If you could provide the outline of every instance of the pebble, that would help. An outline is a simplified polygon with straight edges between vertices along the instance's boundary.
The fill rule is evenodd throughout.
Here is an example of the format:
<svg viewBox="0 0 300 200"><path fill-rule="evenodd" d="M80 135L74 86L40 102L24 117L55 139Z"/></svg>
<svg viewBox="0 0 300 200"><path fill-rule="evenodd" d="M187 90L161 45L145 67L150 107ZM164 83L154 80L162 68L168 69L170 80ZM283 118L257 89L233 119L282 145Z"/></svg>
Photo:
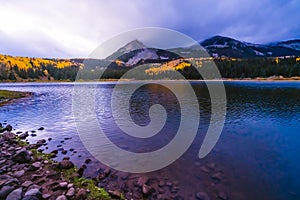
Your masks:
<svg viewBox="0 0 300 200"><path fill-rule="evenodd" d="M67 197L65 195L61 195L57 197L56 200L67 200Z"/></svg>
<svg viewBox="0 0 300 200"><path fill-rule="evenodd" d="M220 181L221 179L222 181L222 173L220 172L218 172L214 174L211 176L212 179Z"/></svg>
<svg viewBox="0 0 300 200"><path fill-rule="evenodd" d="M71 197L75 195L75 190L72 186L71 189L70 187L66 194L67 197Z"/></svg>
<svg viewBox="0 0 300 200"><path fill-rule="evenodd" d="M60 182L59 185L60 187L66 189L68 185L68 182Z"/></svg>
<svg viewBox="0 0 300 200"><path fill-rule="evenodd" d="M14 177L18 178L24 175L25 174L25 170L21 170L19 171L15 171L13 175Z"/></svg>
<svg viewBox="0 0 300 200"><path fill-rule="evenodd" d="M47 199L51 197L51 195L47 193L45 194L43 194L42 197L43 199Z"/></svg>
<svg viewBox="0 0 300 200"><path fill-rule="evenodd" d="M196 198L199 200L210 200L210 199L207 193L205 192L197 192L196 194Z"/></svg>
<svg viewBox="0 0 300 200"><path fill-rule="evenodd" d="M81 190L80 188L75 197L76 200L85 200L87 195L87 193L85 189L81 188Z"/></svg>
<svg viewBox="0 0 300 200"><path fill-rule="evenodd" d="M25 181L24 184L23 182L21 186L27 188L33 184L33 182L31 181Z"/></svg>
<svg viewBox="0 0 300 200"><path fill-rule="evenodd" d="M112 197L116 198L120 198L121 196L121 192L117 190L109 190L108 192Z"/></svg>
<svg viewBox="0 0 300 200"><path fill-rule="evenodd" d="M223 192L219 192L218 194L218 198L222 200L227 200L228 199L226 194Z"/></svg>
<svg viewBox="0 0 300 200"><path fill-rule="evenodd" d="M30 166L30 170L33 171L37 170L38 169L42 166L41 162L35 162Z"/></svg>
<svg viewBox="0 0 300 200"><path fill-rule="evenodd" d="M62 150L62 152L61 153L65 155L66 153L67 155L67 150Z"/></svg>
<svg viewBox="0 0 300 200"><path fill-rule="evenodd" d="M158 184L159 187L163 187L165 184L166 183L162 180L160 180Z"/></svg>
<svg viewBox="0 0 300 200"><path fill-rule="evenodd" d="M144 176L140 177L139 178L137 181L137 185L141 187L145 184L147 184L148 180L149 181L148 177Z"/></svg>
<svg viewBox="0 0 300 200"><path fill-rule="evenodd" d="M142 190L143 194L148 195L150 193L151 187L145 184L142 186Z"/></svg>

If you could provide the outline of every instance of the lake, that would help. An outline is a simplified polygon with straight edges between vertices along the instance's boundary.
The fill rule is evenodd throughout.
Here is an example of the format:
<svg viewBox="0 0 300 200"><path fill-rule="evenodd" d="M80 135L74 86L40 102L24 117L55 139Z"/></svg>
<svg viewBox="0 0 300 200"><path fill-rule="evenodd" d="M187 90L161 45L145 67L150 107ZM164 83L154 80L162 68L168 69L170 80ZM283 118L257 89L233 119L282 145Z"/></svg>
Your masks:
<svg viewBox="0 0 300 200"><path fill-rule="evenodd" d="M180 158L170 165L160 170L144 174L149 177L154 188L159 191L158 182L162 180L168 182L165 188L176 186L176 191L164 191L164 194L174 197L179 196L185 199L194 199L197 192L207 192L211 199L217 199L221 192L230 199L273 199L300 199L300 180L299 176L300 168L300 82L242 81L225 81L225 86L227 98L227 114L221 137L211 153L203 159L198 159L198 153L208 126L210 115L210 99L205 84L196 81L190 82L198 97L201 117L197 135L191 146ZM71 160L79 166L84 163L85 159L91 157L79 138L72 110L72 101L73 83L0 83L0 89L33 92L33 96L17 100L10 104L0 107L0 122L6 121L14 127L16 131L33 131L42 126L45 130L36 132L37 136L27 138L31 143L43 138L53 138L42 149L46 152L50 152L60 144L69 152L65 155L59 153L56 159L60 160L65 156L70 156ZM96 87L96 112L99 123L111 141L123 149L134 152L149 152L163 147L173 138L179 125L180 117L180 108L175 96L167 89L156 84L147 84L134 93L131 99L130 113L134 121L143 127L149 123L148 111L150 106L156 103L162 104L166 109L168 118L166 124L159 134L147 139L139 139L130 137L122 132L114 122L110 105L110 97L115 86L115 82L106 82L102 83L84 83L81 86L84 92ZM97 175L99 169L106 167L94 158L84 173L87 178ZM113 172L127 182L141 175L118 172ZM113 186L102 185L106 187L123 187L119 181ZM180 81L174 83L177 87L181 87ZM122 84L135 84L134 81ZM128 91L122 91L125 95ZM189 104L189 98L185 102ZM75 151L69 151L73 147Z"/></svg>

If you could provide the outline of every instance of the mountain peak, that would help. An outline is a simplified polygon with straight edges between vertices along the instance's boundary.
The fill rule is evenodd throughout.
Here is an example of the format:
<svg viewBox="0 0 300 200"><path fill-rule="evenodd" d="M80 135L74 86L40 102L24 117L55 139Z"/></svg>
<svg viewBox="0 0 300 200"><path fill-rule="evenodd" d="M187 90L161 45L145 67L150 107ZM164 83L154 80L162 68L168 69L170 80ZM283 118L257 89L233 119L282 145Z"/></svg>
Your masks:
<svg viewBox="0 0 300 200"><path fill-rule="evenodd" d="M130 52L131 51L139 49L142 49L147 48L142 42L137 39L134 40L128 43L119 49L111 55L106 58L106 59L113 60L119 57L120 56Z"/></svg>
<svg viewBox="0 0 300 200"><path fill-rule="evenodd" d="M125 51L125 49L130 51L132 50L146 48L146 47L142 42L137 39L134 40L128 43L123 47L120 49L124 49Z"/></svg>

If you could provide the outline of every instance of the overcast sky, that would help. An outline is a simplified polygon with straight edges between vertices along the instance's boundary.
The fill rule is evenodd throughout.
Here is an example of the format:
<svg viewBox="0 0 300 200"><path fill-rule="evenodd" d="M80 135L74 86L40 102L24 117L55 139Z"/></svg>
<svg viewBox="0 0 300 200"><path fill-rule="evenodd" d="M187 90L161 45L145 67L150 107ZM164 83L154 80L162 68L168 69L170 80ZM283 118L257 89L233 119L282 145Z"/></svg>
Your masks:
<svg viewBox="0 0 300 200"><path fill-rule="evenodd" d="M122 32L141 27L163 27L173 29L200 41L215 35L229 36L239 40L256 43L267 43L267 42L300 38L300 0L206 0L190 0L186 1L180 0L101 0L95 1L91 0L81 1L71 0L67 1L59 0L44 1L24 0L0 0L0 54L41 57L85 57L102 42Z"/></svg>

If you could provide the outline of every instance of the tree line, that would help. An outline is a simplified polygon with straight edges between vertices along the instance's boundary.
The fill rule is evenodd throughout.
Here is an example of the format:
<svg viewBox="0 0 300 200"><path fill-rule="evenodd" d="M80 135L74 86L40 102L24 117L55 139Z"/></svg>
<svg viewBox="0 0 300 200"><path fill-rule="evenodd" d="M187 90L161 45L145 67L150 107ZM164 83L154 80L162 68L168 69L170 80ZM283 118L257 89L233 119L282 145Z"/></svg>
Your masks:
<svg viewBox="0 0 300 200"><path fill-rule="evenodd" d="M18 64L8 65L0 62L0 81L13 81L22 80L26 81L39 80L50 80L75 81L76 79L87 80L96 80L100 79L99 75L102 74L102 79L119 79L127 72L133 68L128 67L117 67L114 65L105 69L98 66L93 66L85 67L81 71L82 65L72 64L67 67L59 67L52 63L40 63L38 67L33 65L28 68L20 68ZM218 68L220 73L223 78L255 78L260 77L265 78L275 76L282 76L286 78L298 76L300 77L300 58L264 58L242 59L225 59L215 59L214 62ZM177 79L176 73L168 70L161 71L157 70L157 73L153 74L146 73L147 69L146 68L145 73L136 72L132 72L128 78L139 79ZM176 70L180 72L186 79L201 79L201 75L196 70L197 67L202 67L209 72L209 66L202 62L202 66L193 66L187 65L183 68L177 68ZM150 64L148 69L154 66Z"/></svg>

